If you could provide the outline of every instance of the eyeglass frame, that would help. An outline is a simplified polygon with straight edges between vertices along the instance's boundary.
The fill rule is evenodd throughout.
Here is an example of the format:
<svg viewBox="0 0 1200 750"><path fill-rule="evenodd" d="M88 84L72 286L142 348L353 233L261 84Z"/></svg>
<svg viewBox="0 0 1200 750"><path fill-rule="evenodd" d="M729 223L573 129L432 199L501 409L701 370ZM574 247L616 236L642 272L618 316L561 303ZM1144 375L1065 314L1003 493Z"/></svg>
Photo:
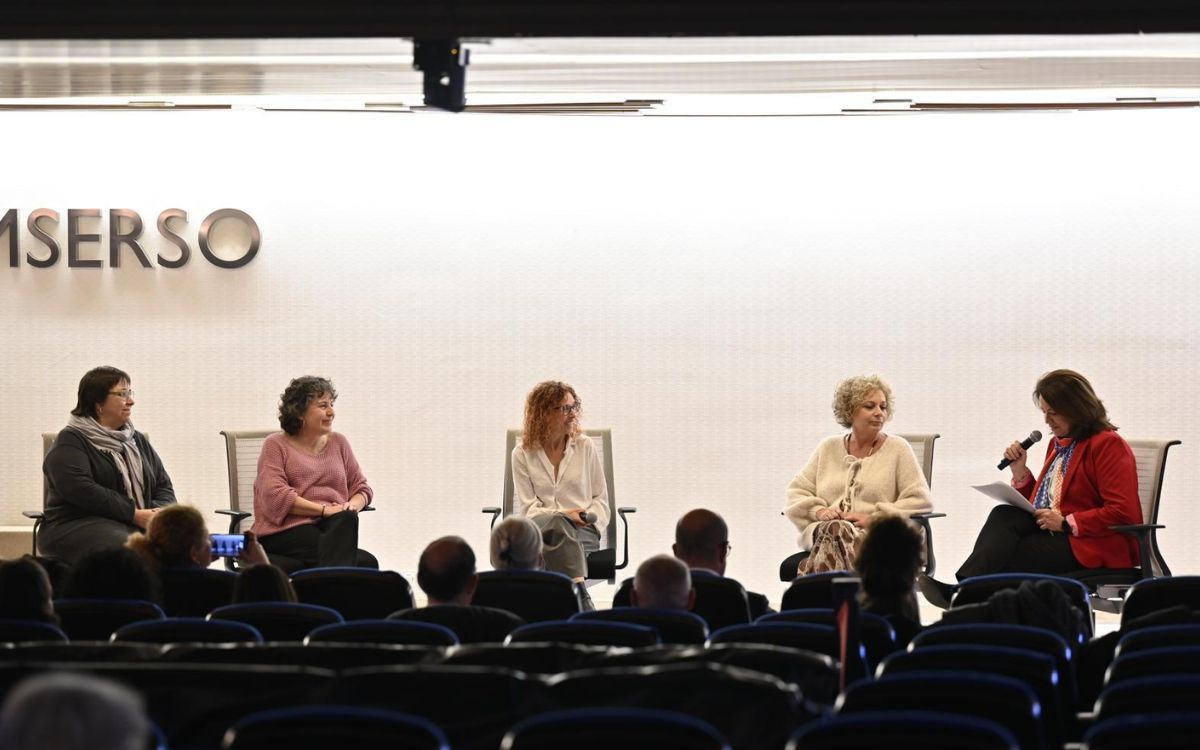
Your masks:
<svg viewBox="0 0 1200 750"><path fill-rule="evenodd" d="M124 400L128 400L134 397L134 390L131 388L127 388L119 391L108 391L108 395L115 395Z"/></svg>

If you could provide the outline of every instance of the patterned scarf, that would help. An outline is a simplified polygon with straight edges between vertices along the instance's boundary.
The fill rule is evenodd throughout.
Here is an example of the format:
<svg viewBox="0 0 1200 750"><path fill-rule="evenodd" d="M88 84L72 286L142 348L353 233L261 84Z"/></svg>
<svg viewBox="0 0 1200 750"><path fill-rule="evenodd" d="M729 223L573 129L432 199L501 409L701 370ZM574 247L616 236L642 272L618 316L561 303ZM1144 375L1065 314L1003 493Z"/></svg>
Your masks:
<svg viewBox="0 0 1200 750"><path fill-rule="evenodd" d="M124 483L127 496L133 498L135 508L145 508L145 494L142 456L134 439L135 429L130 421L118 430L111 430L102 426L94 418L71 415L67 426L84 436L97 450L111 455Z"/></svg>
<svg viewBox="0 0 1200 750"><path fill-rule="evenodd" d="M1039 509L1052 508L1056 511L1059 507L1066 475L1076 444L1074 440L1069 440L1066 444L1056 439L1055 444L1056 453L1036 490L1034 507Z"/></svg>

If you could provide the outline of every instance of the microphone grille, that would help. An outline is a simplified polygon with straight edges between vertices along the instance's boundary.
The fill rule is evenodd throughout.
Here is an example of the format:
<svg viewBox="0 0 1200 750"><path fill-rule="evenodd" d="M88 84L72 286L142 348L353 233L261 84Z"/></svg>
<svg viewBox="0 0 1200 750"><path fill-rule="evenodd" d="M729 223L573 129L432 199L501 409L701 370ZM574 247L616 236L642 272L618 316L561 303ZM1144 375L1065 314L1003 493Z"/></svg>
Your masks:
<svg viewBox="0 0 1200 750"><path fill-rule="evenodd" d="M1043 435L1039 430L1035 430L1030 433L1030 436L1029 436L1033 443L1036 443L1042 439Z"/></svg>

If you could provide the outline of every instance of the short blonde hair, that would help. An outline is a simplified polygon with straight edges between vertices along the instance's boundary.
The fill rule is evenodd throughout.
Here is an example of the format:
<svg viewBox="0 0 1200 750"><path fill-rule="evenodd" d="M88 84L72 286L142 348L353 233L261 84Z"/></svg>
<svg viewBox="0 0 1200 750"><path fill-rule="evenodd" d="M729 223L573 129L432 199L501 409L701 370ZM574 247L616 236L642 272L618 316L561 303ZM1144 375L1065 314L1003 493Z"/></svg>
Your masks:
<svg viewBox="0 0 1200 750"><path fill-rule="evenodd" d="M890 421L894 413L894 400L890 387L881 377L874 375L852 376L841 381L836 388L832 405L835 418L842 427L848 428L852 426L854 410L862 404L871 393L878 390L883 392L887 405L884 421Z"/></svg>
<svg viewBox="0 0 1200 750"><path fill-rule="evenodd" d="M541 567L541 558L543 550L543 541L540 529L534 522L524 516L509 516L496 525L492 532L490 542L490 561L494 569L537 569Z"/></svg>

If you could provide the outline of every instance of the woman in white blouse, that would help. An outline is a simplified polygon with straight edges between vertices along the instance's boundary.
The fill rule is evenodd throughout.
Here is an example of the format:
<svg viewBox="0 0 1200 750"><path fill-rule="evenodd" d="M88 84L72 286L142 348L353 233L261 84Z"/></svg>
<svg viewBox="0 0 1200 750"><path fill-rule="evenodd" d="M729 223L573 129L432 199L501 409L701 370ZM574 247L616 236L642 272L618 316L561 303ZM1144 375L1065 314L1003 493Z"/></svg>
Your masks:
<svg viewBox="0 0 1200 750"><path fill-rule="evenodd" d="M602 533L609 521L608 489L599 457L590 438L580 432L581 403L571 385L556 381L547 381L539 384L528 394L525 407L524 426L520 444L514 447L511 458L516 504L514 511L532 520L542 531L545 545L543 551L546 569L566 574L576 581L583 581L587 573L586 555L600 548Z"/></svg>
<svg viewBox="0 0 1200 750"><path fill-rule="evenodd" d="M810 555L800 563L798 574L851 569L863 536L872 521L887 515L907 515L930 510L932 506L928 485L909 442L883 433L884 424L892 418L892 394L887 384L876 375L847 378L837 386L833 404L834 416L849 433L828 437L819 445L806 466L788 486L786 514L801 532L800 548L810 550Z"/></svg>

